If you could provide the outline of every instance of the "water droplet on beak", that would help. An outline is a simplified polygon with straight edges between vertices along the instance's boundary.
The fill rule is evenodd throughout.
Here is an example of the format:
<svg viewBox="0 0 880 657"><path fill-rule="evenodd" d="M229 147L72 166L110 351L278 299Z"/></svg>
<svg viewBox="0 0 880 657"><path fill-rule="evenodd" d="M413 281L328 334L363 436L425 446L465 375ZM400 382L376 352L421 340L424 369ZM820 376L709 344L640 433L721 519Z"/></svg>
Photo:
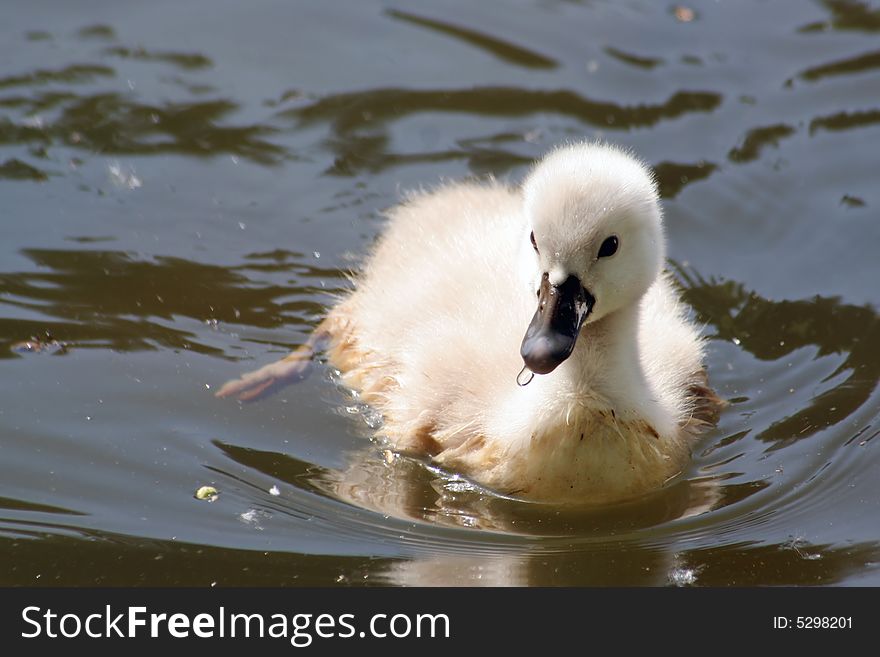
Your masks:
<svg viewBox="0 0 880 657"><path fill-rule="evenodd" d="M526 366L524 366L520 373L517 375L516 380L517 384L521 387L523 387L529 384L535 376L533 372Z"/></svg>

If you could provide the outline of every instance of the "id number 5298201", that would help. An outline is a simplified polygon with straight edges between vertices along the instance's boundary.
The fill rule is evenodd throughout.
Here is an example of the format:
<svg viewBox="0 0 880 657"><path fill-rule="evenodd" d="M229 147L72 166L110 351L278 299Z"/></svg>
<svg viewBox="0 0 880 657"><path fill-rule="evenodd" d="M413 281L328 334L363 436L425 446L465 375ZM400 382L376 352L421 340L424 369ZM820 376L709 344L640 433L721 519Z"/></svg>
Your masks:
<svg viewBox="0 0 880 657"><path fill-rule="evenodd" d="M838 616L798 616L793 618L782 616L774 616L773 621L773 625L774 629L852 629L852 617Z"/></svg>

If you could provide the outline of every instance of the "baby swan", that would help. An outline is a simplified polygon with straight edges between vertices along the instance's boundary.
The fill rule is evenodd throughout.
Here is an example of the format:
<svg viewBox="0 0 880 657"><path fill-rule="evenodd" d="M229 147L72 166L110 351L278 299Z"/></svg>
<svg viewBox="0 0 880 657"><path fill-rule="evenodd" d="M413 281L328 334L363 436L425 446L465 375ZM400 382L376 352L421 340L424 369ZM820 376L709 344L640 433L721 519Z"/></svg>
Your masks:
<svg viewBox="0 0 880 657"><path fill-rule="evenodd" d="M581 143L558 148L537 163L519 190L496 184L459 183L413 197L390 211L387 229L357 282L356 289L330 310L308 344L287 358L225 385L217 395L250 399L282 379L299 376L315 349L326 347L330 363L342 371L343 380L384 415L382 433L396 449L429 455L434 462L499 492L531 500L558 503L604 503L628 499L659 488L686 468L695 436L714 423L722 403L707 386L702 342L663 269L665 249L657 187L648 168L628 154L609 145Z"/></svg>

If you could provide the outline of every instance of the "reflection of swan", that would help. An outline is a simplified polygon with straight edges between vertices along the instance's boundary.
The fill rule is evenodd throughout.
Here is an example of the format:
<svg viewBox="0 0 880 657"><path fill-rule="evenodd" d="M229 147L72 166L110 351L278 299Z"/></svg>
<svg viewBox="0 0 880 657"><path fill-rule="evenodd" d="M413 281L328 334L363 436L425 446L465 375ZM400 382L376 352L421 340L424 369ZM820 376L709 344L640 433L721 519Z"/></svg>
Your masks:
<svg viewBox="0 0 880 657"><path fill-rule="evenodd" d="M537 165L519 191L496 185L458 184L415 197L392 211L389 229L368 264L356 290L331 311L307 346L283 360L225 385L218 394L252 398L279 380L300 374L318 342L327 343L330 362L343 371L343 381L384 414L384 434L396 449L428 453L435 462L498 491L530 499L564 502L604 502L629 498L660 487L687 465L692 438L714 418L720 403L705 384L700 341L668 281L661 274L664 246L656 187L646 168L625 153L607 146L581 144L558 149Z"/></svg>
<svg viewBox="0 0 880 657"><path fill-rule="evenodd" d="M323 470L310 466L309 488L332 497L388 517L429 522L435 526L460 527L498 532L506 535L545 536L581 534L588 528L591 533L619 535L636 528L646 527L704 514L723 502L721 480L715 477L683 478L665 489L629 502L603 506L560 506L525 502L514 498L498 496L458 476L424 467L418 460L402 457L386 451L381 459L372 447L349 454L343 470Z"/></svg>
<svg viewBox="0 0 880 657"><path fill-rule="evenodd" d="M295 498L267 496L266 508L290 512L295 518L319 518L331 524L333 535L356 533L359 540L394 547L396 558L377 561L371 571L371 581L417 586L534 585L582 584L587 585L664 585L682 576L671 549L677 535L692 535L696 525L677 522L725 503L722 478L684 478L658 492L628 503L599 506L561 506L531 503L493 495L454 475L427 467L419 460L391 453L365 441L366 445L346 455L346 466L340 470L325 468L286 454L215 442L231 461L243 467L235 472L260 472L274 481L289 484ZM351 507L325 506L321 498L343 501ZM284 536L290 532L289 521L274 526Z"/></svg>

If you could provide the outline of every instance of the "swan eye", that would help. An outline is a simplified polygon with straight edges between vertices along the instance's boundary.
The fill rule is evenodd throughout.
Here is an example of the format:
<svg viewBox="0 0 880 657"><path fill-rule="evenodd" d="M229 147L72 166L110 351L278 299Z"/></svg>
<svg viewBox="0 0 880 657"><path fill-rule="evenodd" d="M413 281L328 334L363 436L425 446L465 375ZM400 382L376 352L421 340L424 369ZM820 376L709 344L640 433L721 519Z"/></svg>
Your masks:
<svg viewBox="0 0 880 657"><path fill-rule="evenodd" d="M536 242L535 236L533 230L530 235L530 240L533 247L536 253L538 253L538 248Z"/></svg>
<svg viewBox="0 0 880 657"><path fill-rule="evenodd" d="M619 245L619 240L617 236L613 235L604 240L598 252L598 258L609 257L613 255L617 252Z"/></svg>

